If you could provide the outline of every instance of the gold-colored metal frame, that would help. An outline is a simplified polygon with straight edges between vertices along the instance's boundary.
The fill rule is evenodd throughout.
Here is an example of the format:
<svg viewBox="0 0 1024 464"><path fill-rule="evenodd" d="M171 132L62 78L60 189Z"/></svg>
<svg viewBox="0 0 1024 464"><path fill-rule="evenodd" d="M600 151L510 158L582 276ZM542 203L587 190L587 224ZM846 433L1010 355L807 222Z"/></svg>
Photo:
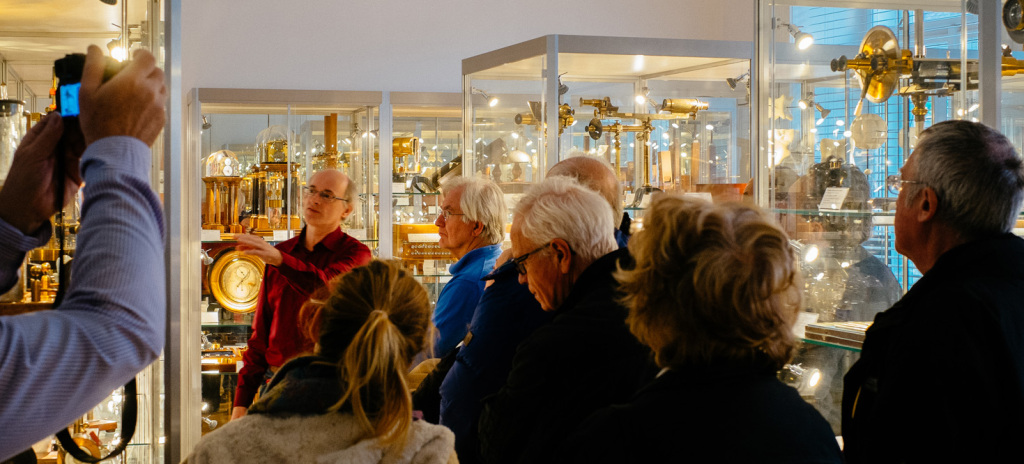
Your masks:
<svg viewBox="0 0 1024 464"><path fill-rule="evenodd" d="M251 298L243 301L237 300L224 290L222 280L224 273L230 268L231 264L242 261L249 262L258 270L261 283L263 278L265 265L259 258L245 254L234 248L228 248L217 256L214 263L209 269L207 276L211 292L218 303L227 310L238 313L248 313L255 310L259 296L258 292Z"/></svg>

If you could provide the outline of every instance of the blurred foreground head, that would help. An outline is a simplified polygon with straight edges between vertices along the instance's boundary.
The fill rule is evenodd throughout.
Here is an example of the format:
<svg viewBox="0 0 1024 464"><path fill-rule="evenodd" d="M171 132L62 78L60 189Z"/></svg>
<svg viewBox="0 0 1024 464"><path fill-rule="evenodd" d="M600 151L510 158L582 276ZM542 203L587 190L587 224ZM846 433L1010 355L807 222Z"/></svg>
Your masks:
<svg viewBox="0 0 1024 464"><path fill-rule="evenodd" d="M632 333L654 351L659 366L707 365L725 362L754 361L764 356L779 368L789 360L795 343L792 329L799 307L798 266L785 233L757 207L735 203L715 205L699 199L664 194L656 196L644 218L644 228L634 236L628 247L637 263L633 270L619 270L616 276L622 285L623 303L629 310L628 322Z"/></svg>

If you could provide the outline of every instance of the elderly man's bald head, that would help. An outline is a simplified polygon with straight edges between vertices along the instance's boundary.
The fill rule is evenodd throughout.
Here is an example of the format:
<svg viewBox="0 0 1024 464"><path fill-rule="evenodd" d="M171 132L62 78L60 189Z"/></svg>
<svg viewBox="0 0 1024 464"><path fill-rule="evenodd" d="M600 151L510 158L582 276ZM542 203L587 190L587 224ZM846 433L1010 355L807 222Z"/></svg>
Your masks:
<svg viewBox="0 0 1024 464"><path fill-rule="evenodd" d="M614 214L613 220L615 225L621 221L623 210L621 192L621 185L611 165L599 158L584 155L570 157L555 164L548 172L547 176L564 176L574 178L582 185L600 194L610 205Z"/></svg>

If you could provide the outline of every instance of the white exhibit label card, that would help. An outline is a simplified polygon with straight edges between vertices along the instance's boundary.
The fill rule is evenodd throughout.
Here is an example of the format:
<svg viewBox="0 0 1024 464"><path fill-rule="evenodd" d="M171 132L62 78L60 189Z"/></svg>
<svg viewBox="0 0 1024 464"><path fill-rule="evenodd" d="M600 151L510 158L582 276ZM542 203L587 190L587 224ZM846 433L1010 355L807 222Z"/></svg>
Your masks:
<svg viewBox="0 0 1024 464"><path fill-rule="evenodd" d="M221 233L219 230L215 230L201 229L201 241L207 242L210 241L221 241Z"/></svg>
<svg viewBox="0 0 1024 464"><path fill-rule="evenodd" d="M273 241L284 241L289 239L289 230L273 230Z"/></svg>
<svg viewBox="0 0 1024 464"><path fill-rule="evenodd" d="M818 206L819 210L840 210L845 199L849 192L849 188L845 187L828 187L825 192L819 205Z"/></svg>

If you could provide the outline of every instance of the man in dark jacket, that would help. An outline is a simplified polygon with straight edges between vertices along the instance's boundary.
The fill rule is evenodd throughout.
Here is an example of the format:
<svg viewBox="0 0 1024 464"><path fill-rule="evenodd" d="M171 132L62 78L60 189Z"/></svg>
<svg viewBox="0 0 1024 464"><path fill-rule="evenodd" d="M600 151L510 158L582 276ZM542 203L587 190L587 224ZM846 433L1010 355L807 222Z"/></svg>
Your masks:
<svg viewBox="0 0 1024 464"><path fill-rule="evenodd" d="M628 266L628 251L618 249L614 235L613 215L607 202L597 194L569 178L555 175L537 185L516 205L511 231L512 250L520 281L526 283L543 310L555 313L554 319L533 332L517 349L507 381L498 393L486 401L480 420L479 435L484 462L542 462L551 460L558 445L585 417L602 407L626 400L646 379L649 352L629 332L624 322L626 311L616 300L616 284L613 274L618 265Z"/></svg>
<svg viewBox="0 0 1024 464"><path fill-rule="evenodd" d="M1019 441L1024 434L1024 241L1010 233L1024 199L1024 167L1006 137L983 125L964 121L948 121L934 125L922 133L916 148L890 186L899 190L895 220L895 249L912 260L924 276L891 308L877 316L866 336L861 357L844 378L843 431L846 457L849 463L926 462L1020 462Z"/></svg>

